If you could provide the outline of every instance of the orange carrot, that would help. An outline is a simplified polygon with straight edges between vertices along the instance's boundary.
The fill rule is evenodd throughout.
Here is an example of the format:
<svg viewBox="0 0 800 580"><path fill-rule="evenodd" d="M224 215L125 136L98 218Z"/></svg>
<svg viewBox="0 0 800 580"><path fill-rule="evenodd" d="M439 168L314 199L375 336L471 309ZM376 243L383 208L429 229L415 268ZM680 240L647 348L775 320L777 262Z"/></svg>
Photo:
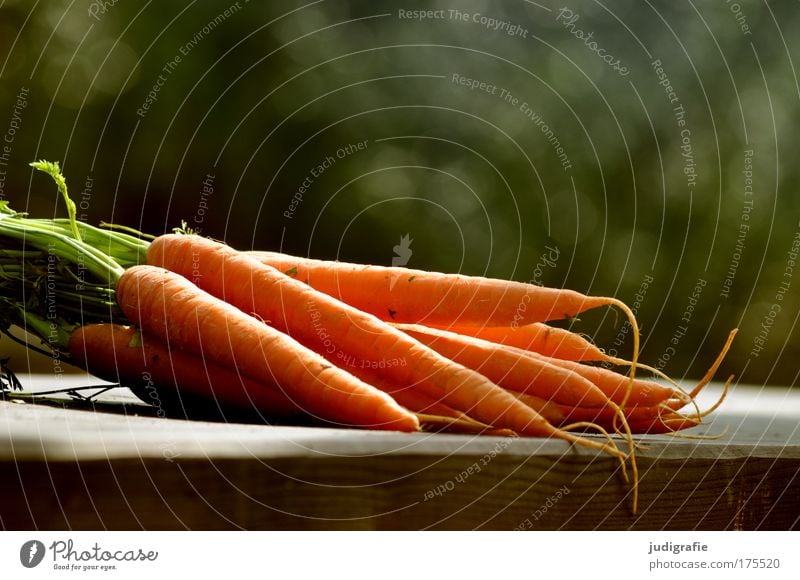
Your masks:
<svg viewBox="0 0 800 580"><path fill-rule="evenodd" d="M506 347L480 339L418 325L395 324L398 328L447 357L481 373L502 387L567 405L610 409L615 414L614 429L616 429L616 417L622 417L622 428L630 449L629 455L635 479L637 474L632 435L619 405L589 380L572 370L548 363L546 357L511 347ZM629 393L627 389L618 402L624 404ZM582 422L583 426L597 427L597 424ZM629 388L628 379L620 377ZM637 500L634 493L634 507Z"/></svg>
<svg viewBox="0 0 800 580"><path fill-rule="evenodd" d="M541 323L534 323L518 327L464 326L434 327L508 346L544 355L556 359L585 362L601 362L616 366L631 367L632 362L621 358L608 355L586 338L575 332ZM674 385L673 381L659 369L637 362L637 369L642 369Z"/></svg>
<svg viewBox="0 0 800 580"><path fill-rule="evenodd" d="M467 419L469 418L465 413L458 411L447 405L430 397L416 389L392 387L387 381L384 381L377 376L368 382L389 394L402 406L416 413L422 413L430 415L436 415L459 419Z"/></svg>
<svg viewBox="0 0 800 580"><path fill-rule="evenodd" d="M516 432L506 429L496 429L491 426L471 418L466 414L428 396L416 389L404 388L398 388L388 381L383 380L379 375L373 375L367 382L388 393L401 405L416 414L422 427L431 426L453 432L490 434L508 436L516 436Z"/></svg>
<svg viewBox="0 0 800 580"><path fill-rule="evenodd" d="M130 387L143 400L169 414L184 413L191 407L193 413L208 414L228 410L256 411L269 417L285 417L300 415L302 410L284 394L267 385L258 382L176 349L170 350L156 338L144 335L134 327L102 323L79 327L69 335L69 349L72 360L88 371L100 378Z"/></svg>
<svg viewBox="0 0 800 580"><path fill-rule="evenodd" d="M528 352L528 356L541 359L551 364L574 372L585 378L594 384L609 398L620 405L625 401L627 406L651 406L673 398L681 398L685 404L690 399L679 390L669 386L662 385L653 381L635 379L632 391L629 377L620 374L612 370L577 362L545 357L536 353Z"/></svg>
<svg viewBox="0 0 800 580"><path fill-rule="evenodd" d="M607 409L594 409L583 407L578 407L558 406L564 417L563 422L574 421L588 421L595 422L606 427L612 425L615 414ZM672 412L671 405L666 404L662 405L629 407L623 411L627 419L631 425L660 417L665 419L674 418L682 418L684 417ZM680 406L684 406L684 402L674 402Z"/></svg>
<svg viewBox="0 0 800 580"><path fill-rule="evenodd" d="M660 405L661 409L654 413L649 414L636 408L632 408L633 414L630 418L630 423L637 433L675 433L681 430L698 426L702 423L702 419L717 409L725 400L734 377L732 374L726 381L722 392L715 404L705 410L687 414L677 412L681 402L669 402ZM719 358L723 357L736 333L735 329L731 334ZM719 436L691 435L680 435L684 437L704 439L709 438L715 439ZM693 393L699 392L705 384L705 376ZM707 375L712 375L718 365L714 364Z"/></svg>
<svg viewBox="0 0 800 580"><path fill-rule="evenodd" d="M407 365L389 366L381 370L384 377L403 386L419 388L427 395L471 416L483 423L533 436L552 436L607 452L619 458L625 457L617 449L590 439L582 438L555 428L537 413L480 374L455 363L378 319L316 290L247 255L220 243L193 235L164 235L153 241L148 250L148 262L194 279L200 287L245 312L251 312L275 327L290 334L311 348L325 354L329 360L352 366L372 366L381 362L373 359L378 355L383 361L405 359Z"/></svg>
<svg viewBox="0 0 800 580"><path fill-rule="evenodd" d="M635 379L633 389L629 394L629 379L611 370L600 367L548 357L513 347L506 347L520 353L526 353L530 356L541 358L553 364L576 372L593 382L610 398L616 402L620 402L627 396L627 406L653 406L674 399L680 402L680 406L691 402L710 381L722 363L739 329L734 329L730 333L716 359L703 377L690 393L686 393L678 388L661 385L652 381Z"/></svg>
<svg viewBox="0 0 800 580"><path fill-rule="evenodd" d="M429 415L418 412L417 416L420 422L422 430L436 432L443 432L462 433L499 436L502 437L517 437L518 435L513 431L509 429L497 429L469 418L455 418L447 416L435 415Z"/></svg>
<svg viewBox="0 0 800 580"><path fill-rule="evenodd" d="M565 424L565 416L560 407L551 401L547 400L531 395L514 391L509 392L521 401L536 411L554 425ZM595 411L600 410L595 408ZM609 411L613 413L614 410Z"/></svg>
<svg viewBox="0 0 800 580"><path fill-rule="evenodd" d="M543 357L538 357L528 352L501 346L484 340L463 336L446 331L433 329L419 325L408 325L398 324L396 327L445 356L469 368L474 369L505 389L524 393L565 405L587 407L606 407L610 399L590 381L576 373L545 361Z"/></svg>
<svg viewBox="0 0 800 580"><path fill-rule="evenodd" d="M117 283L117 300L125 315L146 332L159 337L170 348L179 348L228 369L237 369L245 376L283 392L307 412L329 421L374 428L414 431L419 427L416 417L399 406L390 396L359 380L287 336L217 298L208 295L182 276L153 266L135 266L126 270Z"/></svg>
<svg viewBox="0 0 800 580"><path fill-rule="evenodd" d="M389 267L317 260L270 252L248 252L251 256L321 291L382 319L402 323L448 326L504 326L519 325L574 317L589 309L601 306L617 306L627 313L629 309L616 298L588 296L566 289L556 289L515 282L482 277L440 273L397 267Z"/></svg>
<svg viewBox="0 0 800 580"><path fill-rule="evenodd" d="M518 327L472 326L436 326L438 328L504 345L511 346L538 353L555 358L577 361L607 361L608 357L603 351L586 339L576 333L560 328L550 326L544 323L534 323Z"/></svg>
<svg viewBox="0 0 800 580"><path fill-rule="evenodd" d="M686 400L678 399L672 399L653 406L635 406L624 409L624 414L632 431L636 433L661 433L683 429L700 425L703 418L717 409L725 400L734 377L730 376L725 383L723 390L718 399L711 407L703 411L698 410L687 414L679 410L686 405ZM616 415L611 413L608 409L595 409L576 407L558 406L565 418L562 422L555 424L565 424L570 421L589 421L605 427L613 426ZM715 372L719 362L724 356L736 331L732 331L725 347L715 363L693 391L692 398L705 386Z"/></svg>
<svg viewBox="0 0 800 580"><path fill-rule="evenodd" d="M671 418L667 417L663 418L656 417L654 418L632 422L631 427L636 433L643 434L668 434L687 429L699 426L699 422L691 419L675 418Z"/></svg>
<svg viewBox="0 0 800 580"><path fill-rule="evenodd" d="M423 429L426 425L432 425L438 428L444 427L448 430L458 432L477 433L497 431L491 426L478 421L465 414L429 397L415 389L393 389L389 390L379 384L371 383L388 392L400 404L416 414ZM505 434L514 435L511 430L500 430Z"/></svg>
<svg viewBox="0 0 800 580"><path fill-rule="evenodd" d="M438 273L404 268L364 265L316 260L269 252L249 252L257 259L301 281L322 292L386 321L444 327L508 327L573 317L589 309L601 306L615 306L624 312L632 328L633 350L630 366L628 391L632 390L639 354L639 332L634 313L626 304L616 298L587 296L571 290L550 288L480 277ZM619 402L625 407L628 398L626 393Z"/></svg>
<svg viewBox="0 0 800 580"><path fill-rule="evenodd" d="M635 379L629 396L630 378L605 368L550 357L534 352L510 346L501 346L489 341L444 330L428 328L420 325L395 325L433 348L445 349L444 354L471 368L476 368L506 388L518 391L531 393L567 406L594 407L603 407L608 399L620 405L627 398L627 405L654 405L672 398L680 398L686 403L689 399L680 390L651 381ZM562 385L565 379L560 380L551 367L557 367L570 372L566 375L576 381L575 374L583 378L575 384L576 393L580 393L590 383L604 394L602 398L586 399L582 402L566 403L563 397L567 394L560 391L555 395L548 395L546 391L536 392L536 387L523 388L515 384L515 380L535 382L537 369L542 365L551 371L541 376L543 390ZM504 373L507 377L501 382L497 375ZM492 366L477 368L474 364L488 364Z"/></svg>

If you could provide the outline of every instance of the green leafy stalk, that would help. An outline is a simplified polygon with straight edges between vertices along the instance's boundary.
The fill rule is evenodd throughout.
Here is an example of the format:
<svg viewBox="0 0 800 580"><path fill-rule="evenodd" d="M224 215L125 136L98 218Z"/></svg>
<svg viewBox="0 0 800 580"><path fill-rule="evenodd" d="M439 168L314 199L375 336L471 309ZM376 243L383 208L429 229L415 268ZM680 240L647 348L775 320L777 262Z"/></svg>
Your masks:
<svg viewBox="0 0 800 580"><path fill-rule="evenodd" d="M116 284L126 268L145 262L149 243L141 232L128 228L114 227L125 231L115 231L92 226L76 219L76 205L69 197L66 182L57 162L39 161L31 164L35 169L45 172L53 178L67 206L69 217L52 219L29 218L26 214L14 211L7 202L0 200L0 331L19 342L10 330L13 325L40 337L45 349L61 356L68 353L69 336L77 326L101 322L128 323L116 302ZM32 349L43 350L32 344L27 344Z"/></svg>
<svg viewBox="0 0 800 580"><path fill-rule="evenodd" d="M100 227L105 229L123 232L126 232L133 235L136 239L140 241L144 239L154 240L157 236L152 235L141 232L133 228L127 226L116 224L109 223L104 221L100 221Z"/></svg>
<svg viewBox="0 0 800 580"><path fill-rule="evenodd" d="M14 239L24 244L24 249L35 248L44 252L49 256L55 256L91 273L112 287L125 270L119 263L106 253L80 240L64 234L58 228L39 221L29 219L9 209L6 202L0 202L0 236ZM21 249L18 245L15 249Z"/></svg>
<svg viewBox="0 0 800 580"><path fill-rule="evenodd" d="M81 235L78 229L76 216L77 210L75 203L69 197L65 178L62 173L58 162L52 162L41 160L30 163L30 166L51 176L56 183L59 191L63 198L67 207L70 224L73 234L76 240L81 241Z"/></svg>

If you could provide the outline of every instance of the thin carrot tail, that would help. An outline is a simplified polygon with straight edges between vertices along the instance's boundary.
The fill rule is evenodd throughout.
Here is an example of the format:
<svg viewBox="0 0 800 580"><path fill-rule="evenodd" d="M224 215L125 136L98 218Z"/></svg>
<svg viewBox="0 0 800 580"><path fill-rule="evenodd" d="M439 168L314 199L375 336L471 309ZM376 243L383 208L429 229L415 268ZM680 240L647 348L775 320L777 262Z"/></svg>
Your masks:
<svg viewBox="0 0 800 580"><path fill-rule="evenodd" d="M668 382L673 386L680 389L679 384L665 373L658 368L638 362L637 367L642 370L652 374L656 377ZM625 359L604 355L603 362L618 366L629 367L632 365L632 361Z"/></svg>
<svg viewBox="0 0 800 580"><path fill-rule="evenodd" d="M733 329L730 333L722 349L717 358L697 385L689 394L694 399L700 392L711 380L726 356L739 329Z"/></svg>
<svg viewBox="0 0 800 580"><path fill-rule="evenodd" d="M636 451L636 445L633 436L632 431L621 407L609 400L608 406L614 411L614 422L618 417L622 424L623 433L622 434L629 447L629 452L626 458L621 459L622 469L622 475L626 482L629 481L625 464L625 459L629 459L631 466L631 474L633 481L633 491L632 510L635 515L638 510L638 485L639 477L638 466L635 453ZM597 430L610 440L611 436L602 426L594 422L583 421L579 421L560 428L566 430L571 430L581 428L588 428ZM615 422L611 425L616 428Z"/></svg>
<svg viewBox="0 0 800 580"><path fill-rule="evenodd" d="M616 432L620 433L617 423L617 417L621 418L624 433L621 433L629 443L629 455L634 482L633 489L633 513L636 514L638 509L638 468L635 456L635 445L630 427L622 411L625 407L633 391L635 384L636 371L639 360L640 346L640 335L635 313L625 302L615 298L608 298L609 304L617 307L625 314L632 329L633 343L633 351L630 366L628 387L621 403L618 407L619 412L614 418L612 423Z"/></svg>
<svg viewBox="0 0 800 580"><path fill-rule="evenodd" d="M624 398L620 406L624 409L633 390L639 356L640 346L640 335L638 325L635 314L629 306L619 299L613 298L605 298L609 304L618 308L625 314L632 329L633 343L633 348L632 357L630 361L630 369L629 374L630 378L629 387Z"/></svg>
<svg viewBox="0 0 800 580"><path fill-rule="evenodd" d="M499 436L514 437L518 435L510 429L499 429L476 420L465 417L460 418L422 413L414 413L419 421L421 429L424 430L429 427L438 427L443 429L460 433L492 435Z"/></svg>
<svg viewBox="0 0 800 580"><path fill-rule="evenodd" d="M620 464L622 476L626 483L629 481L625 462L627 457L624 453L619 450L610 434L601 426L593 422L581 421L559 428L554 428L554 436L565 440L571 443L605 452L618 460ZM604 444L587 438L574 435L569 431L578 429L592 429L598 431L609 442ZM634 489L638 491L638 477L634 475ZM634 514L636 510L636 506L634 503Z"/></svg>
<svg viewBox="0 0 800 580"><path fill-rule="evenodd" d="M694 414L682 414L668 405L664 405L664 408L686 419L695 419L700 420L709 415L718 408L719 408L726 398L729 392L730 386L735 377L734 375L730 375L724 384L723 390L717 401L710 407L704 411L697 409ZM695 402L693 398L692 402Z"/></svg>

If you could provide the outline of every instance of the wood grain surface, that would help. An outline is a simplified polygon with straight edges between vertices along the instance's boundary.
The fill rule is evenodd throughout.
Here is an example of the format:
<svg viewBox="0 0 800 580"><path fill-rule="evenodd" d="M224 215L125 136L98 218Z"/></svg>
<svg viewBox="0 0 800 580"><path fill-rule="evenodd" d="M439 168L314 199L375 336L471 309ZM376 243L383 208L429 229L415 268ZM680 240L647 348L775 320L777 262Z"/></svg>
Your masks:
<svg viewBox="0 0 800 580"><path fill-rule="evenodd" d="M93 404L54 397L26 402L0 401L0 523L2 529L414 529L645 529L649 530L794 529L800 526L800 395L783 389L737 387L733 392L713 421L695 432L725 434L717 440L688 440L662 436L640 437L639 465L641 472L639 514L631 514L630 488L622 479L618 464L605 456L558 441L437 434L401 434L342 429L194 421L162 418L123 389L111 390ZM23 384L39 391L55 386L52 377L23 377ZM705 396L710 402L716 396L713 387Z"/></svg>

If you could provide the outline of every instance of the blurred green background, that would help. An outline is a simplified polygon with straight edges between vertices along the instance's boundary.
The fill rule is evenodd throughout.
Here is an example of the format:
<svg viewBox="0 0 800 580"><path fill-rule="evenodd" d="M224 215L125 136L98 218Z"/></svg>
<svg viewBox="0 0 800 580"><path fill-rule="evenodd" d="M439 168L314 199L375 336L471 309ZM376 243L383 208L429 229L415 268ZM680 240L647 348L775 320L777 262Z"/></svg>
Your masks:
<svg viewBox="0 0 800 580"><path fill-rule="evenodd" d="M800 268L794 262L800 241L800 198L797 194L798 40L800 9L796 3L694 3L474 1L160 2L105 1L31 2L4 0L0 8L0 195L17 209L43 216L65 213L48 178L33 174L27 163L39 158L61 161L82 220L117 222L158 234L185 222L200 232L243 248L265 248L318 257L485 275L620 297L636 308L644 338L643 359L680 379L702 376L733 326L741 329L724 371L748 383L794 384L797 379ZM616 314L601 310L571 323L609 350L630 354L629 334Z"/></svg>

